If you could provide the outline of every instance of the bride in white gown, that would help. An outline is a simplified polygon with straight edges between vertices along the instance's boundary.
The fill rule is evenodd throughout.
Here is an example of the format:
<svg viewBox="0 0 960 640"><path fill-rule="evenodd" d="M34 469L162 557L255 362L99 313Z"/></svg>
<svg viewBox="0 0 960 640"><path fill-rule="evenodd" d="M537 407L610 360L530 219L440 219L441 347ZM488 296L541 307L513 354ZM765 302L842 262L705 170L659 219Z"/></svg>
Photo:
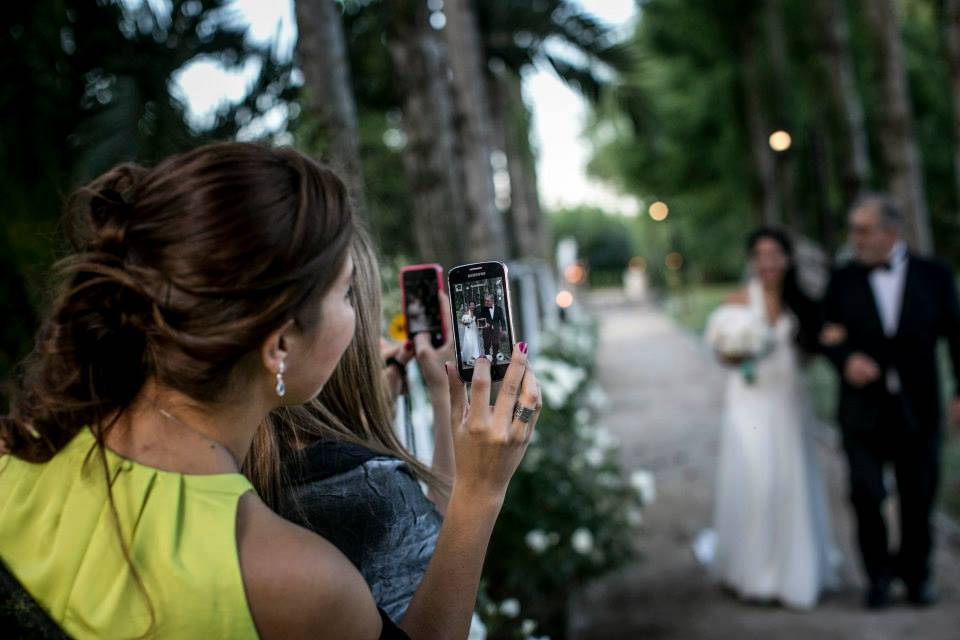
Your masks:
<svg viewBox="0 0 960 640"><path fill-rule="evenodd" d="M791 265L792 251L788 238L774 230L760 230L749 239L752 277L745 290L733 295L727 304L743 304L769 324L772 349L756 363L750 377L739 370L731 371L727 389L716 486L715 528L708 560L713 574L722 584L747 600L774 601L798 610L814 607L823 591L835 586L836 557L813 435L813 416L801 369L801 345L816 339L817 307L800 291Z"/></svg>
<svg viewBox="0 0 960 640"><path fill-rule="evenodd" d="M463 312L460 319L461 333L461 351L462 361L469 366L472 366L475 361L482 353L482 346L476 320L475 305L472 301Z"/></svg>

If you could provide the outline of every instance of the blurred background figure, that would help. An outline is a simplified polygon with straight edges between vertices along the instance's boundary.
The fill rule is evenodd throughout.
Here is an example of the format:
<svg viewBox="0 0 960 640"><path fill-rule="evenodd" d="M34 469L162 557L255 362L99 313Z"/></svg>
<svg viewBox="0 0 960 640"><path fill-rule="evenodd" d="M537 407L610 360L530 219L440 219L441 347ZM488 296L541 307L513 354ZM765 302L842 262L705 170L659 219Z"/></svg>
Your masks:
<svg viewBox="0 0 960 640"><path fill-rule="evenodd" d="M826 329L823 336L824 349L836 367L842 382L838 416L850 473L850 498L857 520L859 551L870 583L864 600L869 608L884 608L890 604L890 584L895 578L903 581L910 603L925 607L935 603L931 559L933 547L932 511L940 479L942 400L936 350L941 337L948 339L956 388L960 389L960 304L953 272L939 264L911 253L901 235L905 221L901 210L888 195L866 194L853 204L849 219L849 235L856 262L835 272L825 298ZM899 516L899 549L893 553L882 508L887 494L886 468L895 469ZM960 425L960 394L955 393L949 405L949 422Z"/></svg>
<svg viewBox="0 0 960 640"><path fill-rule="evenodd" d="M726 392L716 485L714 553L701 553L720 583L746 600L777 603L802 611L816 606L822 592L837 585L834 545L813 431L814 425L810 398L802 375L803 353L815 349L821 318L816 304L798 288L792 245L783 233L773 229L762 229L752 233L747 242L750 277L745 287L733 293L711 318L707 331L707 341L714 345L721 360L733 367ZM757 334L751 345L730 345L746 332ZM749 317L749 323L730 317L734 312Z"/></svg>

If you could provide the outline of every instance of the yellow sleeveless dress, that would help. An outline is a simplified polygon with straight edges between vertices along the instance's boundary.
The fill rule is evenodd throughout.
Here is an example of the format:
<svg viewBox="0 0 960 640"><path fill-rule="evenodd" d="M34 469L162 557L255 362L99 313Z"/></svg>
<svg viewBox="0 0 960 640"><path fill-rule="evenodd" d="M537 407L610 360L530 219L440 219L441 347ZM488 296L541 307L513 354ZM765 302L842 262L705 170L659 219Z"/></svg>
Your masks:
<svg viewBox="0 0 960 640"><path fill-rule="evenodd" d="M118 515L115 520L107 498L104 468L92 433L84 427L65 448L46 464L32 464L7 455L0 457L0 560L63 629L74 638L254 638L258 636L248 607L239 564L236 536L236 515L239 498L253 487L241 474L187 475L146 467L107 450L107 470ZM149 603L125 559L119 537L121 533L149 599Z"/></svg>

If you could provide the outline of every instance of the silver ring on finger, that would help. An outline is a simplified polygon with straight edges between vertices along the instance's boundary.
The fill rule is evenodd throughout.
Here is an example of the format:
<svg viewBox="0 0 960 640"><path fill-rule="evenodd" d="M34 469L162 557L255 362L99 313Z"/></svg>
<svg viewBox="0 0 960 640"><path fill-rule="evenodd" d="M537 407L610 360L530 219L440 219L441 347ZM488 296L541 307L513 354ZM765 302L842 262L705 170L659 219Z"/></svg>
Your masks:
<svg viewBox="0 0 960 640"><path fill-rule="evenodd" d="M537 410L525 407L524 407L518 403L515 406L513 414L514 419L526 424L530 422Z"/></svg>

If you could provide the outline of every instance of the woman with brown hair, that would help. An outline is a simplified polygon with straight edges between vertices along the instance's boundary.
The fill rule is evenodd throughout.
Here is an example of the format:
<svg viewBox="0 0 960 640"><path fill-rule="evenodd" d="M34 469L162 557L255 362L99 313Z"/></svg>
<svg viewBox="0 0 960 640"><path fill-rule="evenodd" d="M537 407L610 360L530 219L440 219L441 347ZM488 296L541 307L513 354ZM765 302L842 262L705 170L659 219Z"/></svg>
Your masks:
<svg viewBox="0 0 960 640"><path fill-rule="evenodd" d="M254 492L239 470L259 426L272 411L305 403L325 384L353 336L355 317L351 302L353 221L341 180L295 151L238 143L210 145L166 160L151 169L122 164L81 190L70 202L71 254L60 264L61 282L19 383L11 415L0 422L0 436L8 453L0 457L0 560L67 633L78 638L126 637L347 638L405 637L376 607L365 582L348 560L326 540L277 516ZM514 407L539 409L536 379L518 356L494 407L490 406L489 363L477 367L468 408L463 385L449 371L456 466L449 507L432 562L404 618L402 629L413 638L454 638L466 636L486 547L508 484L523 455L535 422Z"/></svg>
<svg viewBox="0 0 960 640"><path fill-rule="evenodd" d="M258 432L244 468L262 496L288 518L322 535L344 553L364 576L378 605L395 621L402 619L434 552L454 472L453 445L450 429L450 392L441 357L453 353L450 342L439 350L432 348L429 333L415 334L416 356L432 406L434 421L433 464L428 469L402 445L395 433L393 405L397 396L384 379L396 371L393 365L385 367L381 349L381 284L376 250L365 231L356 234L352 253L355 269L354 296L357 324L353 340L320 395L310 403L273 416ZM278 459L272 452L281 451L283 470L263 464ZM410 353L406 351L393 361L401 368ZM429 500L421 488L420 481L428 487Z"/></svg>

